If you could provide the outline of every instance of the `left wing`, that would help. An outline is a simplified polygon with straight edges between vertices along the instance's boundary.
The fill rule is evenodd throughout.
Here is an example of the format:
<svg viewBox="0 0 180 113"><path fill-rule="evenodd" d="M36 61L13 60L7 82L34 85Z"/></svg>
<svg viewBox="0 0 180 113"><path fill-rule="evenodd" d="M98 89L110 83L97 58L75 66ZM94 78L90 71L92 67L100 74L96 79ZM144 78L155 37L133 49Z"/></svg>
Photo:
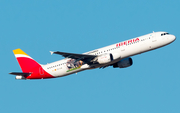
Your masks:
<svg viewBox="0 0 180 113"><path fill-rule="evenodd" d="M97 55L93 55L83 54L69 53L56 51L56 52L49 51L52 53L50 54L57 54L61 55L66 58L70 58L78 60L81 60L87 63L91 63L89 62L96 57L97 57Z"/></svg>

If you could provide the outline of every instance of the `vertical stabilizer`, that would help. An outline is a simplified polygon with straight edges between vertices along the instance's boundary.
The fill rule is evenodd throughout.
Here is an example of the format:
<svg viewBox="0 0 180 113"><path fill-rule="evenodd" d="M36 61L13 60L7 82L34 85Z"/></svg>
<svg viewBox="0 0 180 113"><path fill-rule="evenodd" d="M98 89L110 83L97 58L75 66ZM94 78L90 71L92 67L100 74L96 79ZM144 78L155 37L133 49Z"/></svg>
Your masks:
<svg viewBox="0 0 180 113"><path fill-rule="evenodd" d="M20 49L16 49L14 50L13 51L15 56L20 66L22 71L25 72L31 72L33 68L38 67L41 65L38 63L23 51Z"/></svg>

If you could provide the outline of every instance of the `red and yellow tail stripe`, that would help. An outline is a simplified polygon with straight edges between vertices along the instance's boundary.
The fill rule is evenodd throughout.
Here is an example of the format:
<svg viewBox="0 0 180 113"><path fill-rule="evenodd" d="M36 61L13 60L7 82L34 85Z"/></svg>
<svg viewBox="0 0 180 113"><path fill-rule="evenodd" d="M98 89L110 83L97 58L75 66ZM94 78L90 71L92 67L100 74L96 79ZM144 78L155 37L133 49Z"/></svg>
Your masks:
<svg viewBox="0 0 180 113"><path fill-rule="evenodd" d="M17 49L13 50L13 51L16 58L21 57L25 57L33 59L30 57L30 56L20 49Z"/></svg>
<svg viewBox="0 0 180 113"><path fill-rule="evenodd" d="M25 78L28 79L35 79L50 78L54 78L54 76L53 76L48 73L43 69L42 65L41 65L33 59L27 54L23 51L20 49L17 49L13 50L15 56L20 66L22 71L24 72L22 73L31 73L30 75Z"/></svg>

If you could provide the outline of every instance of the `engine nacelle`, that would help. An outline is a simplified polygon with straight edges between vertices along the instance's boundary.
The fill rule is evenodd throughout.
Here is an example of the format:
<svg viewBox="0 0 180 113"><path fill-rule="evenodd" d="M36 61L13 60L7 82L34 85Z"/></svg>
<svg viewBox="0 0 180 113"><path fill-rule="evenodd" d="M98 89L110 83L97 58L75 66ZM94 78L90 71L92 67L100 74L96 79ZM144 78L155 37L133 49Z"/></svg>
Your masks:
<svg viewBox="0 0 180 113"><path fill-rule="evenodd" d="M123 59L118 62L114 64L113 65L114 68L118 68L117 67L121 68L125 68L131 66L133 63L132 57L131 59L130 57L128 58Z"/></svg>
<svg viewBox="0 0 180 113"><path fill-rule="evenodd" d="M112 55L110 54L105 54L100 56L97 58L97 62L100 64L103 64L108 63L112 61Z"/></svg>

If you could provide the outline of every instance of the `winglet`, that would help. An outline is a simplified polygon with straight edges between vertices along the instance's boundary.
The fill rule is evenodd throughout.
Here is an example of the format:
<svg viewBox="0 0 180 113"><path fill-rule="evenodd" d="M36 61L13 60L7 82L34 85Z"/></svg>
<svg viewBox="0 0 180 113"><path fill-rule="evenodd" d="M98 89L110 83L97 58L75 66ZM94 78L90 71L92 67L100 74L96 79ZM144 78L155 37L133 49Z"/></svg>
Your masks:
<svg viewBox="0 0 180 113"><path fill-rule="evenodd" d="M51 55L55 52L50 51Z"/></svg>

